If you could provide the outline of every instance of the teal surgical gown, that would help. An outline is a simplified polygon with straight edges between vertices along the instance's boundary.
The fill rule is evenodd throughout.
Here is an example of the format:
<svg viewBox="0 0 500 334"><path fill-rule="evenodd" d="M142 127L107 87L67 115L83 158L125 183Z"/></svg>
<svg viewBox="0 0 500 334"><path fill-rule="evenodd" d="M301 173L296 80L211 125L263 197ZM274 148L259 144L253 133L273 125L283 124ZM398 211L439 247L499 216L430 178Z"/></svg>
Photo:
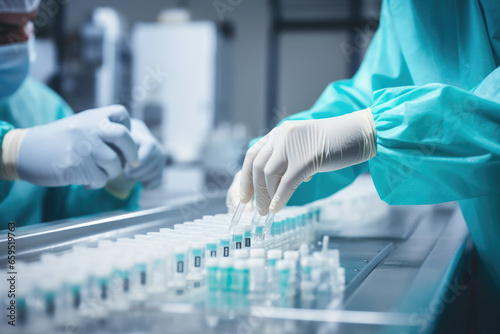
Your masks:
<svg viewBox="0 0 500 334"><path fill-rule="evenodd" d="M377 136L377 155L368 162L335 172L316 174L310 182L302 184L292 198L290 204L303 204L329 195L351 183L359 174L369 169L380 198L390 204L427 204L458 200L478 253L480 283L487 291L478 292L482 310L492 318L499 318L500 309L500 168L500 0L384 0L382 7L380 24L359 69L353 78L330 83L312 109L287 118L293 120L314 119L332 117L369 107L373 113ZM490 306L486 301L485 294L490 294Z"/></svg>
<svg viewBox="0 0 500 334"><path fill-rule="evenodd" d="M136 185L128 198L124 200L117 199L103 189L89 190L82 186L55 187L51 188L41 187L21 180L11 181L0 180L0 229L6 229L9 222L14 221L19 226L90 214L105 211L119 209L136 209L139 192L139 185ZM67 116L73 114L72 110L60 97L47 87L40 83L28 78L14 95L0 101L0 146L5 133L14 128L25 128L48 123Z"/></svg>

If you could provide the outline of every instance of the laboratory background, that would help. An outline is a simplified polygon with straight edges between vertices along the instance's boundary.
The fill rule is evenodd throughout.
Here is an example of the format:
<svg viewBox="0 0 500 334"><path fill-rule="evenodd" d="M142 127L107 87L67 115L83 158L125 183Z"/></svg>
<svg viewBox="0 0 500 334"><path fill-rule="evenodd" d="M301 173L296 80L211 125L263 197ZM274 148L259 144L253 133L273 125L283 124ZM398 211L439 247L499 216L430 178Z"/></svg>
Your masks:
<svg viewBox="0 0 500 334"><path fill-rule="evenodd" d="M168 196L193 195L204 187L214 173L227 179L211 183L218 187L228 187L234 174L239 170L249 141L267 132L285 117L310 108L330 81L351 77L355 73L377 27L381 1L348 1L290 2L279 8L271 1L214 2L208 1L145 1L138 6L137 1L106 2L78 1L56 2L42 2L38 20L42 23L36 37L37 58L29 74L46 83L64 98L75 112L115 104L123 104L134 117L141 119L165 146L169 160L162 188ZM164 204L167 197L144 194L143 207ZM270 30L281 15L291 22Z"/></svg>
<svg viewBox="0 0 500 334"><path fill-rule="evenodd" d="M0 144L0 283L0 333L396 333L499 333L500 295L500 222L498 212L500 181L500 71L500 7L493 1L462 0L460 4L389 0L42 0L25 2L26 13L38 7L26 48L31 48L29 73L13 94L0 93ZM48 159L69 159L61 153L73 145L84 163L88 154L98 160L93 139L117 156L119 171L107 166L100 169L114 177L99 180L99 172L89 168L90 182L64 166L56 176L50 171L60 167ZM91 128L102 129L103 123L126 127L127 137L95 139ZM21 56L0 52L0 90L4 88L11 57L21 62ZM304 177L294 186L277 170L293 169L295 163ZM271 144L278 158L259 168L257 161ZM270 179L292 199L268 195ZM0 27L4 25L10 2L0 1ZM334 141L314 151L324 136ZM320 122L323 118L343 119L337 123ZM128 139L133 140L138 148L130 153ZM294 131L290 123L304 124ZM83 129L78 135L65 129ZM312 167L318 159L324 166Z"/></svg>

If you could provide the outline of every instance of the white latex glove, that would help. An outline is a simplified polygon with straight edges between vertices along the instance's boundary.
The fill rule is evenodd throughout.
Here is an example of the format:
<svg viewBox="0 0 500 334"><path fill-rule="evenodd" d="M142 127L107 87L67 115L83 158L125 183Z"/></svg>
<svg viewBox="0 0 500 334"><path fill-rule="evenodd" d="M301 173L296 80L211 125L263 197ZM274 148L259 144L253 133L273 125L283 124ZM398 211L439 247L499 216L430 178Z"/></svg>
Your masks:
<svg viewBox="0 0 500 334"><path fill-rule="evenodd" d="M241 170L236 173L234 177L231 185L227 192L226 201L226 206L229 213L233 213L240 201L240 188ZM253 202L251 200L245 207L245 211L249 212L253 212L254 210Z"/></svg>
<svg viewBox="0 0 500 334"><path fill-rule="evenodd" d="M131 118L131 135L138 147L139 164L137 167L127 166L124 172L124 176L130 179L141 182L145 189L152 189L158 187L161 183L166 161L166 155L161 145L155 137L151 133L147 127L142 121Z"/></svg>
<svg viewBox="0 0 500 334"><path fill-rule="evenodd" d="M246 155L242 170L240 188L240 198L243 203L250 202L255 190L256 205L260 215L267 215L269 211L276 213L284 207L296 189L302 182L310 180L315 173L333 171L364 162L370 159L376 155L375 128L373 117L369 108L341 116L324 119L293 121L285 122L273 130L249 149Z"/></svg>
<svg viewBox="0 0 500 334"><path fill-rule="evenodd" d="M15 129L8 132L4 137L2 144L2 156L0 169L3 179L12 180L17 178L42 186L86 185L91 188L99 188L104 186L108 180L120 175L125 163L132 165L138 164L138 156L137 147L129 132L130 126L130 119L126 109L122 106L117 105L89 110L47 124L25 129Z"/></svg>

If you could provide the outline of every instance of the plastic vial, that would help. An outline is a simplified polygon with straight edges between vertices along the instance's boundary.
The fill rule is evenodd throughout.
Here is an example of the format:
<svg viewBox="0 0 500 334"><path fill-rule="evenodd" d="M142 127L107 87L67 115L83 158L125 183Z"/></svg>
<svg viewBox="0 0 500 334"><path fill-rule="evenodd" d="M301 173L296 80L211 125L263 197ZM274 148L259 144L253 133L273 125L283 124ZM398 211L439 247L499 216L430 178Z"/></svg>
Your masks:
<svg viewBox="0 0 500 334"><path fill-rule="evenodd" d="M251 293L257 297L264 294L266 286L265 265L265 258L250 258L248 262L250 271L249 288Z"/></svg>
<svg viewBox="0 0 500 334"><path fill-rule="evenodd" d="M260 226L256 226L254 234L253 240L257 242L262 241L264 240L264 236L263 232L264 226L262 225L258 225Z"/></svg>
<svg viewBox="0 0 500 334"><path fill-rule="evenodd" d="M232 279L233 263L233 259L228 257L226 257L219 260L219 290L227 292L231 290Z"/></svg>
<svg viewBox="0 0 500 334"><path fill-rule="evenodd" d="M185 277L186 271L186 263L188 248L187 246L176 246L174 254L175 258L175 262L174 275L176 279L181 279L181 280Z"/></svg>
<svg viewBox="0 0 500 334"><path fill-rule="evenodd" d="M266 257L265 249L261 248L250 249L250 257L253 258L260 258L265 259Z"/></svg>
<svg viewBox="0 0 500 334"><path fill-rule="evenodd" d="M291 272L291 266L289 261L285 260L279 260L276 264L276 269L278 274L279 286L280 296L289 296L294 294L293 287L293 283L291 277L292 277Z"/></svg>
<svg viewBox="0 0 500 334"><path fill-rule="evenodd" d="M249 271L248 260L244 259L236 259L234 262L234 268L232 274L232 279L231 286L232 290L239 294L248 294L249 286Z"/></svg>
<svg viewBox="0 0 500 334"><path fill-rule="evenodd" d="M233 254L235 259L245 259L249 257L249 250L247 249L236 249Z"/></svg>
<svg viewBox="0 0 500 334"><path fill-rule="evenodd" d="M207 276L207 280L208 290L211 291L215 291L219 288L218 277L218 259L214 258L210 258L206 260Z"/></svg>

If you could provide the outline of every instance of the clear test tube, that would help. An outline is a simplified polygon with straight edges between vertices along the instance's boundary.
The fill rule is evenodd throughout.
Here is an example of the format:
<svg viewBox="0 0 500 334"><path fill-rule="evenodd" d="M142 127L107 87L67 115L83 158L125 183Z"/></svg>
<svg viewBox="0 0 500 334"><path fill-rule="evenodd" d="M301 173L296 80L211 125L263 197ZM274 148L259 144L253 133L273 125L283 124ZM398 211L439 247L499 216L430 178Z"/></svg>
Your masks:
<svg viewBox="0 0 500 334"><path fill-rule="evenodd" d="M172 254L172 262L173 279L167 283L167 288L171 296L179 296L184 295L187 287L186 274L188 270L187 260L189 248L187 246L178 244L174 247L174 251Z"/></svg>
<svg viewBox="0 0 500 334"><path fill-rule="evenodd" d="M192 273L201 273L204 267L204 258L205 244L201 242L192 242L191 246L189 254L190 254L188 262L189 262L189 271Z"/></svg>
<svg viewBox="0 0 500 334"><path fill-rule="evenodd" d="M130 260L131 257L128 251L120 250L115 248L108 250L114 259L114 269L111 275L109 287L112 292L110 296L109 306L114 310L126 310L129 306L128 295L130 288L130 272L132 264Z"/></svg>
<svg viewBox="0 0 500 334"><path fill-rule="evenodd" d="M255 227L255 230L253 234L253 240L256 245L262 245L263 239L264 241L264 236L263 232L264 226L262 225L260 225Z"/></svg>
<svg viewBox="0 0 500 334"><path fill-rule="evenodd" d="M266 290L266 281L267 281L265 269L265 258L250 258L248 262L249 266L250 273L249 280L249 287L250 293L253 299L258 299L263 298Z"/></svg>
<svg viewBox="0 0 500 334"><path fill-rule="evenodd" d="M246 205L241 202L239 202L233 216L231 220L230 229L231 233L238 224L244 210L245 206Z"/></svg>
<svg viewBox="0 0 500 334"><path fill-rule="evenodd" d="M251 223L252 228L253 228L259 225L262 215L261 217L256 209L252 218Z"/></svg>
<svg viewBox="0 0 500 334"><path fill-rule="evenodd" d="M174 271L174 279L177 280L184 280L188 267L187 268L188 250L189 250L187 246L176 246L174 252L174 256L175 260L174 265L175 266Z"/></svg>
<svg viewBox="0 0 500 334"><path fill-rule="evenodd" d="M189 252L189 257L188 261L189 267L189 272L186 277L187 282L189 288L197 288L201 287L203 278L202 272L205 266L205 261L204 257L205 253L205 244L202 242L192 242Z"/></svg>

